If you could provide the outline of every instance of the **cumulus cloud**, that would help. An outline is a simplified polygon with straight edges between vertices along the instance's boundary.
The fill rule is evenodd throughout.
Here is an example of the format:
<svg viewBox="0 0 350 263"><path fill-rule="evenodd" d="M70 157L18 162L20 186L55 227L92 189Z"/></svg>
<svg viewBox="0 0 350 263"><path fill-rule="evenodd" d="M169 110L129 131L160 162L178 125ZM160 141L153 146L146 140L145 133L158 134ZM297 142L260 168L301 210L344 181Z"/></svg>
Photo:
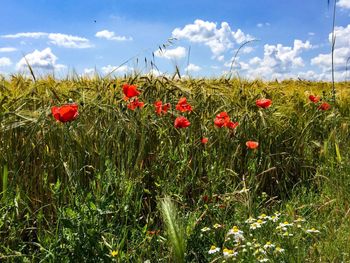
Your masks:
<svg viewBox="0 0 350 263"><path fill-rule="evenodd" d="M239 69L246 70L247 76L254 78L279 78L287 76L294 69L304 66L304 62L300 54L305 50L313 48L309 41L303 42L300 40L294 40L293 47L285 46L281 44L274 45L264 44L264 54L263 58L255 57L249 60L249 63L237 62Z"/></svg>
<svg viewBox="0 0 350 263"><path fill-rule="evenodd" d="M132 37L120 36L115 35L115 33L111 31L105 30L104 30L97 32L95 35L95 37L99 38L103 38L108 40L121 41L131 41L132 39Z"/></svg>
<svg viewBox="0 0 350 263"><path fill-rule="evenodd" d="M169 59L180 59L185 57L186 55L186 50L185 48L180 46L180 47L175 48L171 49L159 50L155 51L154 54L157 58L158 57Z"/></svg>
<svg viewBox="0 0 350 263"><path fill-rule="evenodd" d="M65 68L65 66L60 64L56 64L57 58L52 52L50 48L46 48L41 51L37 50L33 52L28 54L23 58L16 64L16 69L19 70L24 70L28 68L27 63L33 68L35 69L52 70L59 70Z"/></svg>
<svg viewBox="0 0 350 263"><path fill-rule="evenodd" d="M0 58L0 67L3 67L12 65L12 61L8 58L7 57L4 57Z"/></svg>
<svg viewBox="0 0 350 263"><path fill-rule="evenodd" d="M0 37L5 38L15 39L20 38L32 38L36 39L41 38L46 38L50 40L49 43L62 47L69 48L88 48L92 47L92 46L89 40L83 37L76 36L59 33L55 33L35 32L25 32L23 33L19 33L7 35L3 35Z"/></svg>
<svg viewBox="0 0 350 263"><path fill-rule="evenodd" d="M350 56L350 24L345 27L336 27L334 32L336 37L334 53L334 66L335 70L340 72L345 71L347 60ZM332 64L331 59L331 53L321 54L311 59L311 65L317 66L321 68L323 72L330 72ZM332 43L332 32L329 35L329 42Z"/></svg>
<svg viewBox="0 0 350 263"><path fill-rule="evenodd" d="M1 49L0 47L0 52L5 52L3 53L8 52L13 52L17 50L16 48L12 47L2 47Z"/></svg>
<svg viewBox="0 0 350 263"><path fill-rule="evenodd" d="M193 72L197 72L201 70L202 68L200 66L190 63L185 69L185 71Z"/></svg>
<svg viewBox="0 0 350 263"><path fill-rule="evenodd" d="M101 68L102 73L107 74L111 74L109 73L113 72L113 74L125 74L132 71L133 69L133 68L126 66L128 65L118 66L120 67L116 66L108 65Z"/></svg>
<svg viewBox="0 0 350 263"><path fill-rule="evenodd" d="M337 6L338 6L344 9L350 9L350 0L340 0L337 2Z"/></svg>
<svg viewBox="0 0 350 263"><path fill-rule="evenodd" d="M217 58L225 52L233 47L235 43L240 44L253 38L250 35L243 33L243 31L239 29L236 31L232 31L228 23L223 21L220 26L213 22L205 21L198 19L192 24L185 25L183 28L175 28L172 33L172 37L179 39L185 39L191 42L196 43L201 43L209 47L212 53L214 58Z"/></svg>
<svg viewBox="0 0 350 263"><path fill-rule="evenodd" d="M50 33L48 36L49 39L52 44L62 47L69 48L88 48L92 47L88 39L81 37L69 35L58 33Z"/></svg>

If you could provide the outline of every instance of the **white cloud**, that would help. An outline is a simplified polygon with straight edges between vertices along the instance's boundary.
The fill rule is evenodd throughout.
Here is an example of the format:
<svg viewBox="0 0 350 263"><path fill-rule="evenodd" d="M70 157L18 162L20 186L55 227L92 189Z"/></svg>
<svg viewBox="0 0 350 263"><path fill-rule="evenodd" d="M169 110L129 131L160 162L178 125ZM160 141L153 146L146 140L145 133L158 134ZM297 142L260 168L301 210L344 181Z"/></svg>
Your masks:
<svg viewBox="0 0 350 263"><path fill-rule="evenodd" d="M294 40L293 47L285 46L281 44L274 45L264 44L264 54L263 58L255 57L250 59L248 63L238 62L238 58L236 61L234 67L246 71L246 75L252 78L264 78L268 79L275 78L284 78L290 76L290 73L295 69L304 66L304 62L300 55L304 50L308 50L312 48L312 46L309 41L303 42L300 40ZM226 66L230 65L228 62Z"/></svg>
<svg viewBox="0 0 350 263"><path fill-rule="evenodd" d="M154 54L157 58L158 57L169 59L180 59L185 57L186 55L186 50L185 48L180 46L181 47L179 47L172 49L158 50L154 52Z"/></svg>
<svg viewBox="0 0 350 263"><path fill-rule="evenodd" d="M16 69L19 70L24 70L28 68L27 63L33 68L47 70L59 70L65 68L65 66L60 64L56 64L57 58L52 52L50 48L46 48L41 51L37 50L33 52L28 54L23 58L16 64Z"/></svg>
<svg viewBox="0 0 350 263"><path fill-rule="evenodd" d="M344 9L350 9L350 0L340 0L337 2L337 6L338 6Z"/></svg>
<svg viewBox="0 0 350 263"><path fill-rule="evenodd" d="M148 75L152 76L151 75L155 77L158 77L164 74L160 71L155 69L151 69L147 74Z"/></svg>
<svg viewBox="0 0 350 263"><path fill-rule="evenodd" d="M0 47L0 52L13 52L17 50L16 48L12 47L2 47L1 49Z"/></svg>
<svg viewBox="0 0 350 263"><path fill-rule="evenodd" d="M248 54L254 51L254 48L249 46L246 46L241 49L242 53L247 54Z"/></svg>
<svg viewBox="0 0 350 263"><path fill-rule="evenodd" d="M111 31L105 30L103 30L98 32L94 35L98 38L103 38L108 40L121 41L131 41L132 39L132 37L120 36L115 35L115 33Z"/></svg>
<svg viewBox="0 0 350 263"><path fill-rule="evenodd" d="M12 61L8 58L7 57L4 57L0 58L0 67L3 67L12 65Z"/></svg>
<svg viewBox="0 0 350 263"><path fill-rule="evenodd" d="M113 72L113 74L125 74L133 70L133 68L126 66L128 65L118 66L120 67L116 66L108 65L103 67L102 66L101 71L105 74L109 74Z"/></svg>
<svg viewBox="0 0 350 263"><path fill-rule="evenodd" d="M6 35L2 35L3 38L14 38L12 39L21 38L33 38L37 39L42 37L46 37L48 34L49 33L41 32L21 32L23 33L10 34Z"/></svg>
<svg viewBox="0 0 350 263"><path fill-rule="evenodd" d="M236 32L232 31L228 23L226 22L222 22L219 28L216 23L198 19L192 24L185 25L183 28L175 28L172 33L172 37L179 39L186 39L194 43L202 43L210 48L215 58L217 58L225 52L233 47L235 43L241 44L246 41L252 39L250 35L243 33L239 28Z"/></svg>
<svg viewBox="0 0 350 263"><path fill-rule="evenodd" d="M335 43L334 56L334 65L335 71L341 72L345 71L347 60L350 56L350 24L346 27L336 27L334 32L336 37ZM331 52L325 54L321 54L311 59L311 65L315 65L321 68L324 73L331 71L332 62L331 61ZM329 35L329 42L332 43L332 32Z"/></svg>
<svg viewBox="0 0 350 263"><path fill-rule="evenodd" d="M202 68L200 66L190 63L185 69L185 71L193 72L197 72L201 70Z"/></svg>
<svg viewBox="0 0 350 263"><path fill-rule="evenodd" d="M92 47L89 40L83 37L76 36L59 33L55 33L35 32L23 32L25 33L21 33L6 35L2 35L3 38L10 38L14 39L21 38L32 38L36 39L45 37L49 39L51 44L67 48L88 48Z"/></svg>
<svg viewBox="0 0 350 263"><path fill-rule="evenodd" d="M52 44L63 47L68 48L88 48L92 47L88 39L81 37L69 35L58 33L50 33L48 36L49 39Z"/></svg>
<svg viewBox="0 0 350 263"><path fill-rule="evenodd" d="M96 71L96 69L94 68L85 68L82 75L84 76L91 77L95 75Z"/></svg>
<svg viewBox="0 0 350 263"><path fill-rule="evenodd" d="M270 26L270 23L266 22L264 23L258 23L256 26L260 28L261 28L265 26Z"/></svg>
<svg viewBox="0 0 350 263"><path fill-rule="evenodd" d="M224 61L225 57L226 56L222 55L218 57L217 56L217 60L221 62L222 61Z"/></svg>

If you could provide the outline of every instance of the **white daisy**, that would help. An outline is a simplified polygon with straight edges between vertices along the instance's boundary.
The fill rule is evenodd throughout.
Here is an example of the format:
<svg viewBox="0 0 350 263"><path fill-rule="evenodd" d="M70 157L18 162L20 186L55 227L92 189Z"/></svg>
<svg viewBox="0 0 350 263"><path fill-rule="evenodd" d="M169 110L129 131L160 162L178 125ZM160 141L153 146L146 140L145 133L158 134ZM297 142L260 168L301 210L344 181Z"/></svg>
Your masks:
<svg viewBox="0 0 350 263"><path fill-rule="evenodd" d="M209 251L208 252L209 254L213 254L221 250L220 249L220 248L213 245L212 245Z"/></svg>

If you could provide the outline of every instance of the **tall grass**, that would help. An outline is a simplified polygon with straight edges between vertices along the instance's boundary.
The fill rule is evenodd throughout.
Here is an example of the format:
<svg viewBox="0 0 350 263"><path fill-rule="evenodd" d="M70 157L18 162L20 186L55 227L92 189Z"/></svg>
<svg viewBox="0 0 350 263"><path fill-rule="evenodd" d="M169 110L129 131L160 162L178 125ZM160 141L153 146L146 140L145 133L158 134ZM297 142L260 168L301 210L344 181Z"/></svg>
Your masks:
<svg viewBox="0 0 350 263"><path fill-rule="evenodd" d="M331 101L330 83L299 81L272 82L219 79L192 79L172 80L166 77L131 76L125 79L82 78L77 76L73 79L57 80L51 77L34 81L19 75L0 82L0 165L2 172L1 186L2 190L0 228L1 234L0 259L16 262L45 261L53 262L74 260L79 262L100 261L136 262L141 261L173 261L170 251L176 252L178 261L206 262L211 260L208 254L211 240L201 236L201 228L218 222L228 227L243 221L247 216L278 209L285 210L286 214L300 213L310 218L310 226L318 220L316 216L325 219L323 232L328 233L335 231L326 215L320 216L322 210L327 209L328 215L336 214L333 220L339 224L346 212L348 192L342 183L347 184L348 162L350 100L348 83L337 83L337 100L330 111L320 111L315 104L308 102L308 93L320 95L324 101ZM79 104L79 118L69 124L56 123L50 112L51 106L67 103L70 99ZM139 98L147 104L143 109L132 111L127 108L121 89L123 83L137 84L142 93ZM316 252L307 245L300 248L301 259L313 261L326 258L341 259L325 248L330 239L324 238L315 245L321 249ZM180 97L186 97L195 110L184 114L192 123L187 129L174 129L174 118L181 114L174 108ZM216 128L212 121L220 111L227 111L233 121L237 121L241 124L234 130ZM157 100L172 103L172 109L166 116L155 115L153 104ZM178 223L173 214L184 220L184 236L178 246L173 230ZM168 195L175 199L178 206L176 214L169 202L163 204L163 215L157 207L159 198ZM262 97L272 98L273 106L267 110L255 107L255 100ZM249 150L244 143L248 140L256 140L261 144L256 151ZM334 198L341 209L326 204ZM339 232L337 237L345 250L347 246ZM208 136L209 142L203 146L200 140ZM298 192L306 203L297 200ZM350 229L345 222L343 226L345 232ZM165 235L166 225L170 235ZM173 245L169 248L169 236ZM218 245L224 242L218 237ZM249 189L248 193L240 190Z"/></svg>

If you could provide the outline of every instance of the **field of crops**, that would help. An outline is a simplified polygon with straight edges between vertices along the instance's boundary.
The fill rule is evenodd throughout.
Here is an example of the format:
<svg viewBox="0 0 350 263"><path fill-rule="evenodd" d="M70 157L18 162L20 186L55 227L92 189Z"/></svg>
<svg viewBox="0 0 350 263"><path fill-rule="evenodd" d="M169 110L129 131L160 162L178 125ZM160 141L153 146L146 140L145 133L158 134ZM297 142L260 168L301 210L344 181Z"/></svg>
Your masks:
<svg viewBox="0 0 350 263"><path fill-rule="evenodd" d="M234 79L192 79L140 76L121 79L85 78L75 77L65 80L59 80L49 77L35 81L19 76L0 80L0 204L0 262L294 262L350 262L350 83L336 83L336 100L333 102L331 83L298 81L269 82Z"/></svg>

